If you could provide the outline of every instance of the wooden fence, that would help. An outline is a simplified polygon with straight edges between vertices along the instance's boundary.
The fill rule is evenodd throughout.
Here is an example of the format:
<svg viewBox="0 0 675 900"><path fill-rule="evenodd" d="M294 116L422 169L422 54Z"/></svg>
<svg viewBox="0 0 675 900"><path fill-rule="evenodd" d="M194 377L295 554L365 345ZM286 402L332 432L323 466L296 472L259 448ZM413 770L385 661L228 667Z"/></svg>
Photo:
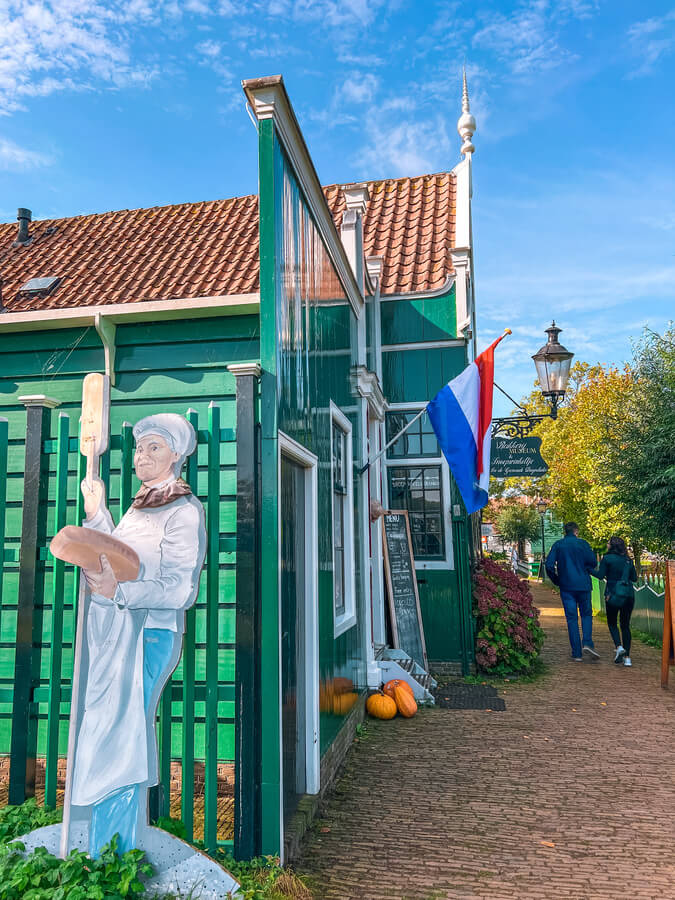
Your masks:
<svg viewBox="0 0 675 900"><path fill-rule="evenodd" d="M27 759L43 758L45 767L45 804L55 807L60 800L58 761L66 756L79 571L51 556L47 549L52 536L64 525L82 523L83 505L79 484L84 476L84 458L80 455L76 423L63 412L57 419L56 432L42 441L39 473L25 473L25 439L8 439L8 421L0 418L0 755L12 752L10 771L26 765L26 759L16 758L15 748L23 743ZM158 718L161 788L151 800L151 812L167 817L171 810L184 821L189 839L203 836L207 850L232 843L218 835L218 767L234 762L235 640L236 455L235 430L220 428L220 406L211 403L205 423L193 409L185 413L198 435L198 450L188 459L185 478L205 506L208 541L207 556L196 604L187 612L183 656L159 703ZM135 489L132 425L125 423L118 434L111 435L110 449L101 460L101 477L106 485L109 508L116 522L130 505ZM20 561L32 558L36 566L32 616L32 635L17 634ZM43 489L35 547L25 547L24 478L39 474ZM31 657L30 700L26 727L16 715L15 688L17 648L22 644ZM195 798L195 769L203 770L203 803ZM175 779L172 803L172 771L179 767L181 779ZM25 793L32 794L35 786L28 781ZM26 735L15 733L25 727Z"/></svg>

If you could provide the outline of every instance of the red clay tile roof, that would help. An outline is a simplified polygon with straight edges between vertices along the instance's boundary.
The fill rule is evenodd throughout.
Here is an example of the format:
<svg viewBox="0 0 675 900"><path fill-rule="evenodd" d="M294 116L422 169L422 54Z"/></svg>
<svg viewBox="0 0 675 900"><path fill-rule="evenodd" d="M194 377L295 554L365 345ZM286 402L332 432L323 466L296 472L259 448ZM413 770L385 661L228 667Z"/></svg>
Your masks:
<svg viewBox="0 0 675 900"><path fill-rule="evenodd" d="M381 281L381 293L386 295L435 290L443 286L453 271L449 251L454 245L455 223L455 179L451 172L412 178L393 179L367 183L370 199L364 219L364 252L366 257L375 256L385 257ZM344 194L339 184L323 188L329 207L339 230L345 208Z"/></svg>
<svg viewBox="0 0 675 900"><path fill-rule="evenodd" d="M18 223L0 224L0 285L2 305L7 312L249 293L259 291L258 220L258 198L254 195L237 198L31 222L31 244L14 247ZM454 175L446 173L367 183L371 196L364 222L365 256L383 256L382 294L391 294L433 290L442 286L452 272L449 250L453 245L455 209ZM30 278L59 276L59 284L48 296L29 296L18 291ZM338 184L323 188L338 229L344 212L344 197Z"/></svg>

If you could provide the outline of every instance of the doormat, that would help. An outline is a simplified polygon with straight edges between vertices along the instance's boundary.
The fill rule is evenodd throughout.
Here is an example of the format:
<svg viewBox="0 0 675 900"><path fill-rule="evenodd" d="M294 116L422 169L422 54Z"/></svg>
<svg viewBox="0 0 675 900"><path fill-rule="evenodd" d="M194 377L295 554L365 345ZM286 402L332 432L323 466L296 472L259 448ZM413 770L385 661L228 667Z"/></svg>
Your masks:
<svg viewBox="0 0 675 900"><path fill-rule="evenodd" d="M504 711L506 707L505 701L499 697L496 688L486 685L458 683L450 683L439 687L434 693L436 705L442 708L455 709Z"/></svg>

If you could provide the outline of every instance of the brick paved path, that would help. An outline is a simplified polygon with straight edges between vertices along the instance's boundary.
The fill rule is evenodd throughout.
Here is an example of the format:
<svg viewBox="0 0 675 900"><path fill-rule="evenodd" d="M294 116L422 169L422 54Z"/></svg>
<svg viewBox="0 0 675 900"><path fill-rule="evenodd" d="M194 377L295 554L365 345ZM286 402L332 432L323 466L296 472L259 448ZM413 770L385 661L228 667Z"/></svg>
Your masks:
<svg viewBox="0 0 675 900"><path fill-rule="evenodd" d="M675 900L675 675L670 693L659 688L659 651L637 642L632 650L634 669L614 666L606 624L595 621L594 638L603 659L599 662L571 662L562 610L551 609L541 619L548 635L544 655L551 672L533 685L506 685L506 712L425 710L412 720L369 721L367 738L354 744L342 782L306 842L297 869L314 877L319 900L443 900L447 898L540 898L544 900L626 898ZM539 586L534 588L540 607L559 607L558 596Z"/></svg>

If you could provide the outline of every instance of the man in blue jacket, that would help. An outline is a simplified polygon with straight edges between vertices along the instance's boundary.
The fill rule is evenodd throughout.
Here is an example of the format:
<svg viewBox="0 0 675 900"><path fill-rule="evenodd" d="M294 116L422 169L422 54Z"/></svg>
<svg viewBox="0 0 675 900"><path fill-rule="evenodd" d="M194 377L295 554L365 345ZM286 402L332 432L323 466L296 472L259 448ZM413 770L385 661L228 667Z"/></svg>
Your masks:
<svg viewBox="0 0 675 900"><path fill-rule="evenodd" d="M592 639L592 613L590 572L595 569L597 564L596 557L588 543L578 537L578 525L572 521L564 525L564 538L554 543L546 559L546 572L553 583L559 587L567 622L572 658L577 661L582 660L582 652L593 658L599 658ZM583 646L579 636L578 613L581 617Z"/></svg>

